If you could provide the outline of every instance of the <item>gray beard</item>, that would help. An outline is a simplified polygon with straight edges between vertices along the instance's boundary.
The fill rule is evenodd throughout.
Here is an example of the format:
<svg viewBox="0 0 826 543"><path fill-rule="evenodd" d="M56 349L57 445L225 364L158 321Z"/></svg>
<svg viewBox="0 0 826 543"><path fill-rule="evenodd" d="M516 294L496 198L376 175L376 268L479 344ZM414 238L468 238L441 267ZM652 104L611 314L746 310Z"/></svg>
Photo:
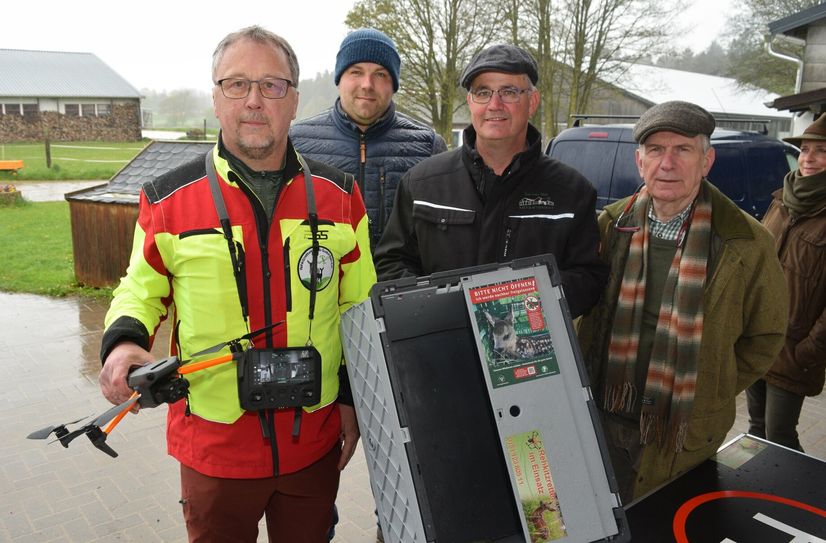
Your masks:
<svg viewBox="0 0 826 543"><path fill-rule="evenodd" d="M243 139L239 139L237 144L238 146L239 152L242 156L238 158L245 158L253 160L263 160L271 156L275 148L275 140L270 140L265 146L258 146L254 147L247 145Z"/></svg>

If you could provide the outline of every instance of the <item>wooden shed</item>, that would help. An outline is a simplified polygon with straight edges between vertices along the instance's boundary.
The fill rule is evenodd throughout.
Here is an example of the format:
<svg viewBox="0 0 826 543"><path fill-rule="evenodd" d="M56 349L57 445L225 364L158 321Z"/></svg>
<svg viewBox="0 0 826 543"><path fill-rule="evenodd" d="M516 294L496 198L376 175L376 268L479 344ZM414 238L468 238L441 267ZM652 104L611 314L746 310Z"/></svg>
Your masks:
<svg viewBox="0 0 826 543"><path fill-rule="evenodd" d="M70 210L75 274L79 284L95 287L114 286L124 274L128 265L138 213L139 194L143 184L183 164L203 156L215 144L210 142L173 141L156 141L151 143L106 184L65 194Z"/></svg>

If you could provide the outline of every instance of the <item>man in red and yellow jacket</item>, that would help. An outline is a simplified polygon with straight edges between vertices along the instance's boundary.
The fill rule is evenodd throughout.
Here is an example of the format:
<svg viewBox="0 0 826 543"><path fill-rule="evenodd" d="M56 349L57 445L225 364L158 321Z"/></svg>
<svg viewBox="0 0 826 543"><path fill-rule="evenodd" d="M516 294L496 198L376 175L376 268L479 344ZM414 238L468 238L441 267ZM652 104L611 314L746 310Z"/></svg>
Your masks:
<svg viewBox="0 0 826 543"><path fill-rule="evenodd" d="M116 291L107 317L102 349L101 389L108 400L119 404L132 394L125 382L130 369L153 361L149 350L159 324L168 317L175 326L170 352L185 361L204 349L282 322L251 340L256 349L314 346L321 355L320 401L306 407L245 411L240 407L236 363L224 364L186 375L190 383L188 400L169 405L167 436L169 453L181 462L182 501L190 541L256 541L258 521L266 514L270 541L325 541L341 471L352 455L359 435L354 411L339 383L346 386L339 332L340 313L365 299L375 281L364 204L352 177L317 162L303 163L287 136L298 102L298 63L287 41L259 27L249 27L228 35L216 48L213 60L214 108L221 127L219 141L207 158L183 166L143 186L130 266ZM220 198L211 191L208 171L214 166ZM221 225L219 199L225 203L227 221ZM318 221L311 219L311 198L315 200Z"/></svg>

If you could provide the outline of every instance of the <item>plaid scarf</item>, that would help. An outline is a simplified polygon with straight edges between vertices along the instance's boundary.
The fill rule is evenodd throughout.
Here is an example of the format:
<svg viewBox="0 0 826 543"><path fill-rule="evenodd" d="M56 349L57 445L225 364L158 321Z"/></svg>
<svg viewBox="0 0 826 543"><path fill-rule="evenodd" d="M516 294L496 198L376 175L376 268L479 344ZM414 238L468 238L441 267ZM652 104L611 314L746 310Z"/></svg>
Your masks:
<svg viewBox="0 0 826 543"><path fill-rule="evenodd" d="M703 329L703 294L711 234L711 205L701 190L676 241L678 245L665 282L643 396L640 421L641 443L646 445L655 439L658 446L663 446L667 439L678 453L682 450L694 398L698 358ZM621 283L608 353L605 398L605 409L610 412L632 412L638 395L634 379L646 286L648 259L649 227L646 219L650 198L644 187L633 210L636 225L645 225L631 236L627 262Z"/></svg>

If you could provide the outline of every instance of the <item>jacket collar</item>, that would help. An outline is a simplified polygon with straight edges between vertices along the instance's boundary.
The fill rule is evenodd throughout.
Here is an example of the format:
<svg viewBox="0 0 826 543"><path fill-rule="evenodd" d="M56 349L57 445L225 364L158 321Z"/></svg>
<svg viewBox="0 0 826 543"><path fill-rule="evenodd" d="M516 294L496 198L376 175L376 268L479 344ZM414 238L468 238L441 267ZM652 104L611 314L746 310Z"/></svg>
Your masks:
<svg viewBox="0 0 826 543"><path fill-rule="evenodd" d="M216 162L216 169L222 178L228 182L235 183L240 179L245 179L247 174L242 168L237 167L233 168L233 162L238 161L246 168L245 163L230 153L223 143L219 132L217 146L218 150L217 155L220 159L223 159L221 163ZM285 164L283 170L283 179L287 182L296 176L301 170L300 164L297 157L297 153L290 138L288 136L285 152ZM230 155L234 160L230 160Z"/></svg>
<svg viewBox="0 0 826 543"><path fill-rule="evenodd" d="M341 99L337 98L332 110L331 114L334 124L342 133L357 139L361 136L361 130L359 126L351 120L341 105ZM367 128L364 132L365 136L373 138L383 134L393 126L395 118L395 102L391 100L390 105L378 120Z"/></svg>
<svg viewBox="0 0 826 543"><path fill-rule="evenodd" d="M706 190L712 202L712 230L724 241L741 238L752 239L754 235L748 223L747 215L719 190L705 178L702 183L702 190ZM612 226L627 205L631 197L627 197L604 207L604 211L611 220ZM640 226L633 223L633 214L626 211L627 220L623 220L625 226Z"/></svg>
<svg viewBox="0 0 826 543"><path fill-rule="evenodd" d="M526 137L527 149L515 155L503 174L502 178L517 174L521 170L530 168L541 154L541 135L537 129L529 123ZM469 125L463 131L463 146L462 155L463 161L478 188L481 172L487 167L476 149L476 133L473 126Z"/></svg>

